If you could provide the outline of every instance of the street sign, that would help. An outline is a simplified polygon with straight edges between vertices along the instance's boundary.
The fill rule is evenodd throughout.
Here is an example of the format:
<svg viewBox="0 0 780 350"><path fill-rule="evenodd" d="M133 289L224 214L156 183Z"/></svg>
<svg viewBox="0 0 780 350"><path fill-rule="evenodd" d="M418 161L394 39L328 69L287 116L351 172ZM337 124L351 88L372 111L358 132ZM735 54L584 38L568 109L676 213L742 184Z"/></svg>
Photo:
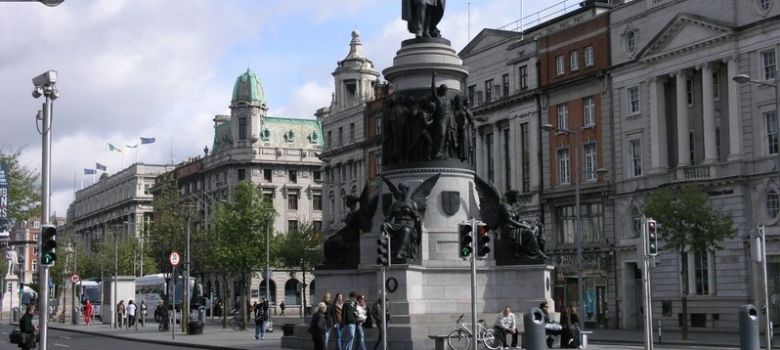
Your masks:
<svg viewBox="0 0 780 350"><path fill-rule="evenodd" d="M172 264L170 265L177 266L180 262L180 257L179 253L174 251L174 252L171 253L169 257L169 262Z"/></svg>
<svg viewBox="0 0 780 350"><path fill-rule="evenodd" d="M71 283L78 283L80 280L80 276L77 274L73 274L70 278Z"/></svg>

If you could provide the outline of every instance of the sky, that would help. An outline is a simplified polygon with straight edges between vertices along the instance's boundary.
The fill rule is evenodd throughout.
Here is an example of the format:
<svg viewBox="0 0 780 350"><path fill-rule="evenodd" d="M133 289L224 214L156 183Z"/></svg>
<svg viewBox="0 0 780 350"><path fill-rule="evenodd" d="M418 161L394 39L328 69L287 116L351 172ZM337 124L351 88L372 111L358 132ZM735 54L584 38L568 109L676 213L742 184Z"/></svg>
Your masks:
<svg viewBox="0 0 780 350"><path fill-rule="evenodd" d="M41 138L37 131L35 116L44 100L32 98L32 78L48 70L58 70L60 97L54 101L52 132L52 213L64 217L76 189L93 184L92 175L83 176L83 168L94 168L96 161L107 166L110 175L138 160L148 164L167 164L202 155L204 146L212 147L213 119L216 114L227 114L235 79L249 68L261 77L271 117L314 118L315 110L329 105L333 88L332 72L348 52L352 30L358 30L365 54L380 72L389 66L402 40L412 38L400 17L401 2L389 0L68 0L53 8L34 2L0 2L0 148L4 153L22 150L21 164L32 169L41 169ZM519 0L449 0L439 28L458 52L483 28L498 28L523 18L527 27L541 10L543 14L562 13L563 8L576 8L578 1L548 0L525 1ZM108 143L120 147L139 143L139 137L154 137L157 142L121 152L109 152Z"/></svg>

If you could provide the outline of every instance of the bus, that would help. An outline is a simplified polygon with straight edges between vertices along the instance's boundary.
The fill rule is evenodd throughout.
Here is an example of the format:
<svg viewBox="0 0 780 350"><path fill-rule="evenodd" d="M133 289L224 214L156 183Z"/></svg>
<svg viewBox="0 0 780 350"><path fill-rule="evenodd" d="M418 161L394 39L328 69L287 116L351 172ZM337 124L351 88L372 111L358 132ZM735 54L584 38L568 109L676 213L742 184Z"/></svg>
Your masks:
<svg viewBox="0 0 780 350"><path fill-rule="evenodd" d="M145 301L149 313L154 315L157 307L165 297L172 294L173 285L167 286L164 273L147 275L142 277L137 277L135 281L135 302L138 303ZM179 276L175 287L174 303L179 310L182 306L184 291L182 287L184 278ZM196 286L195 279L191 277L188 285L195 297L200 297L202 293L199 285L197 285L198 288L193 291ZM170 296L167 300L170 301Z"/></svg>
<svg viewBox="0 0 780 350"><path fill-rule="evenodd" d="M101 283L96 281L84 280L80 280L77 285L79 295L79 299L82 305L88 300L93 304L93 317L97 318L101 318Z"/></svg>

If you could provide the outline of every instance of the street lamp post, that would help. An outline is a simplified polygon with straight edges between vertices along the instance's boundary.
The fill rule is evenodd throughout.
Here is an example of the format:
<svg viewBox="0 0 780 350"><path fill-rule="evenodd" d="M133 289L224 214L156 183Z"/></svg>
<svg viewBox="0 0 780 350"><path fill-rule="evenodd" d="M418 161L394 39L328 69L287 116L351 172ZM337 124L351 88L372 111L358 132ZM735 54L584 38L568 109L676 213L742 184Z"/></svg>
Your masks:
<svg viewBox="0 0 780 350"><path fill-rule="evenodd" d="M580 308L585 300L583 292L583 255L582 236L580 219L581 215L580 196L580 181L581 171L579 168L582 163L580 160L581 156L580 143L581 145L580 133L576 131L565 129L560 129L555 127L550 124L543 124L542 129L548 132L554 131L575 136L575 142L576 156L574 158L576 162L573 167L575 170L574 176L575 188L575 237L577 253L577 291ZM586 324L583 321L580 326L584 329Z"/></svg>
<svg viewBox="0 0 780 350"><path fill-rule="evenodd" d="M763 86L768 86L773 88L775 93L775 109L776 129L776 136L779 148L780 146L780 139L777 135L780 135L780 70L776 70L774 76L774 82L756 80L745 74L734 75L733 80L740 84L746 84L750 83ZM771 349L772 341L772 328L770 314L768 291L768 281L766 263L766 243L765 232L762 228L760 240L761 249L764 255L762 259L763 263L762 268L763 290L764 298L763 298L765 317L765 325L766 349ZM780 169L780 147L778 150L778 169Z"/></svg>

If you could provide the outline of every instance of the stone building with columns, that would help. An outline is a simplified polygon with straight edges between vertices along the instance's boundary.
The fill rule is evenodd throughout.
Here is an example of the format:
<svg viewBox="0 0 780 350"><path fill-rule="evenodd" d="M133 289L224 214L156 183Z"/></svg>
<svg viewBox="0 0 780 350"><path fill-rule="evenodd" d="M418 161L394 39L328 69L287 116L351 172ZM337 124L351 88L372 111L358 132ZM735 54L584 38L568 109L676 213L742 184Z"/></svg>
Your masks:
<svg viewBox="0 0 780 350"><path fill-rule="evenodd" d="M347 195L359 196L367 181L370 165L374 168L381 167L381 152L373 152L370 160L366 151L367 144L366 103L375 99L380 88L378 84L379 73L374 68L373 62L365 57L358 32L353 30L348 54L344 59L339 61L333 73L335 90L331 104L318 110L317 117L321 121L325 138L325 146L319 157L323 162L325 206L326 210L324 214L323 231L327 235L335 232L343 226L342 220L349 210L345 200ZM370 125L374 127L371 134L375 134L378 127L382 127L374 121Z"/></svg>
<svg viewBox="0 0 780 350"><path fill-rule="evenodd" d="M777 72L777 52L780 41L780 3L769 0L732 0L715 2L704 0L651 0L629 2L613 10L610 15L611 49L610 125L614 156L609 175L614 199L619 319L620 328L638 329L642 327L640 262L636 251L640 238L642 208L649 192L658 187L697 184L706 190L714 206L732 215L739 232L735 237L722 243L723 249L692 255L684 263L675 251L662 251L652 272L653 313L665 328L677 328L684 321L693 329L734 330L737 323L737 306L748 303L762 305L757 270L750 261L748 236L760 225L767 225L771 305L774 322L778 322L778 274L780 266L779 185L777 177L778 138L776 102L773 88L738 84L732 79L739 74L747 74L758 80L773 80ZM681 300L683 293L688 295L689 320L681 320ZM681 264L687 264L689 280L681 281Z"/></svg>

